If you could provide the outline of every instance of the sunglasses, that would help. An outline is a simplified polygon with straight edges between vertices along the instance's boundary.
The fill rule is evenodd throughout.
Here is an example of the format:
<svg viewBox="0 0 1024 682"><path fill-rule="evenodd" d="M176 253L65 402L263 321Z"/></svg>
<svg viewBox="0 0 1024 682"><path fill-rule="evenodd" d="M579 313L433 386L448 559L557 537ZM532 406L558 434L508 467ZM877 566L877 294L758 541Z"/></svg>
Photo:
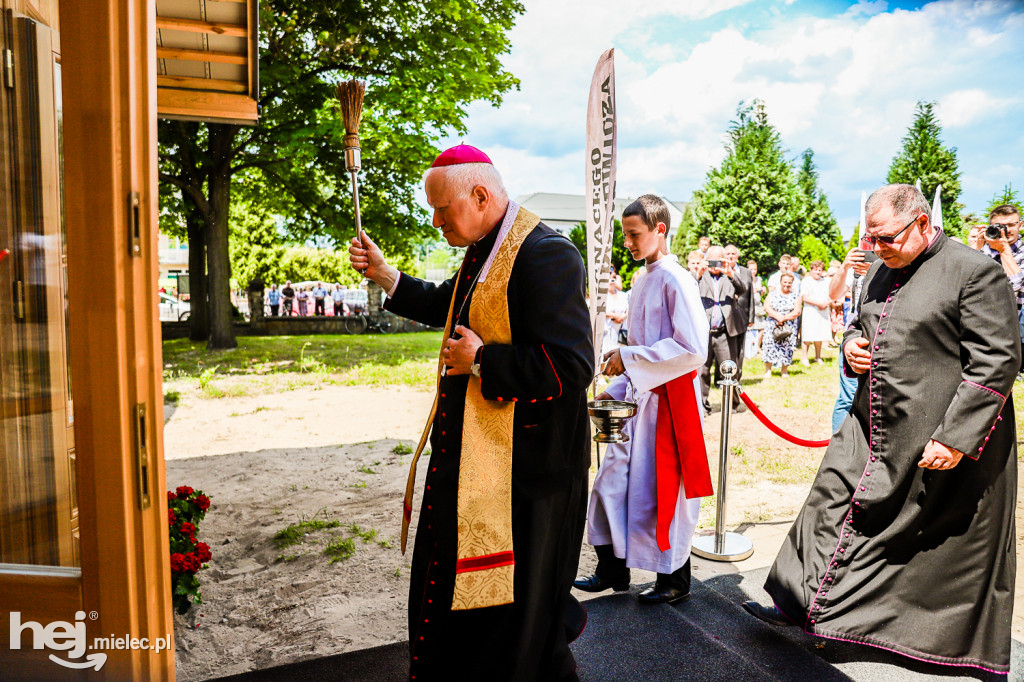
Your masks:
<svg viewBox="0 0 1024 682"><path fill-rule="evenodd" d="M862 239L873 247L877 243L881 243L886 245L890 245L894 244L897 238L917 221L924 214L920 214L912 220L903 228L896 233L890 236L875 236L866 234Z"/></svg>

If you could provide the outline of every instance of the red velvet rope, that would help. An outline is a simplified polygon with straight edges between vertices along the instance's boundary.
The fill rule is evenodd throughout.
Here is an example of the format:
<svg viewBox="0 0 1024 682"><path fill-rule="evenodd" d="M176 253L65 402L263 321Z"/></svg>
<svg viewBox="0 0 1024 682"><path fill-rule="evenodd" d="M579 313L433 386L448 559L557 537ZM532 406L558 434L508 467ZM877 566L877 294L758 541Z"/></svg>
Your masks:
<svg viewBox="0 0 1024 682"><path fill-rule="evenodd" d="M788 433L773 423L764 415L753 401L746 393L741 391L739 396L755 416L771 431L782 438L794 444L802 446L819 448L828 446L829 440L814 441L801 439Z"/></svg>

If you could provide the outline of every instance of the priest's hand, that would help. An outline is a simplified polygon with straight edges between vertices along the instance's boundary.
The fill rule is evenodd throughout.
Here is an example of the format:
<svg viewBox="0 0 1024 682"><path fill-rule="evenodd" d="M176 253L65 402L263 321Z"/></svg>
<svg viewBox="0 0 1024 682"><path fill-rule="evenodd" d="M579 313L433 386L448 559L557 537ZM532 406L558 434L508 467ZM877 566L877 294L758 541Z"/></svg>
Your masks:
<svg viewBox="0 0 1024 682"><path fill-rule="evenodd" d="M934 440L930 440L924 450L923 455L917 466L921 468L937 470L946 470L951 469L957 465L963 456L963 453Z"/></svg>
<svg viewBox="0 0 1024 682"><path fill-rule="evenodd" d="M474 362L478 348L484 345L482 339L470 329L459 324L454 330L461 338L450 338L445 341L442 352L443 360L447 375L462 375L471 373L471 366Z"/></svg>
<svg viewBox="0 0 1024 682"><path fill-rule="evenodd" d="M845 285L845 273L852 269L858 274L863 276L870 268L870 263L867 262L862 249L858 246L851 249L847 254L842 265L844 283Z"/></svg>
<svg viewBox="0 0 1024 682"><path fill-rule="evenodd" d="M615 349L603 355L602 373L607 376L616 376L624 374L625 370L619 349Z"/></svg>
<svg viewBox="0 0 1024 682"><path fill-rule="evenodd" d="M379 285L386 293L390 291L399 277L399 270L387 264L380 249L369 237L365 231L360 231L359 237L351 240L349 251L350 263L354 269Z"/></svg>
<svg viewBox="0 0 1024 682"><path fill-rule="evenodd" d="M870 366L871 354L867 347L869 343L868 339L864 337L858 337L848 342L844 347L844 356L848 365L855 373L862 374L870 370Z"/></svg>

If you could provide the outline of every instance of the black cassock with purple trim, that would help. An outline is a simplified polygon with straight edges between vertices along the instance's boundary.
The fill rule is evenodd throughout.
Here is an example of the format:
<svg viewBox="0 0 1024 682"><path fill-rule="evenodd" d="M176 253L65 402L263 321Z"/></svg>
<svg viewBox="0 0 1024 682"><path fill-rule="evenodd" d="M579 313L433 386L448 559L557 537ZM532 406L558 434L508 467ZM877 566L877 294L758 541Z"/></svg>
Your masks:
<svg viewBox="0 0 1024 682"><path fill-rule="evenodd" d="M1020 342L1015 301L1003 270L990 259L939 234L930 246L905 269L890 269L880 261L873 265L863 288L859 317L852 322L843 344L861 335L871 340L871 370L860 378L852 412L832 439L808 497L764 585L780 610L811 634L876 646L935 663L1008 672L1015 569L1016 438L1012 400L1008 399L1019 366ZM927 470L917 465L930 438L967 454L950 470Z"/></svg>

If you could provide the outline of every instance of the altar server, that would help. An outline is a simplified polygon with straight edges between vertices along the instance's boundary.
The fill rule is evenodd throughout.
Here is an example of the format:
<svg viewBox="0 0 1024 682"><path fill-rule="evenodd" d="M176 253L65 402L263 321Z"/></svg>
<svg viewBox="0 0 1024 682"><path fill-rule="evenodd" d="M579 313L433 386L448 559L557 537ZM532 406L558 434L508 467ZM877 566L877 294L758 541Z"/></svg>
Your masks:
<svg viewBox="0 0 1024 682"><path fill-rule="evenodd" d="M635 260L645 260L647 274L632 292L627 322L628 345L605 354L605 373L616 378L597 399L634 401L638 406L637 414L623 428L630 441L609 445L595 481L589 505L588 542L595 547L599 561L595 574L575 580L576 588L589 592L629 589L631 567L657 572L657 583L639 593L641 603L673 603L690 596L690 546L700 510L700 497L713 494L703 437L698 373L708 357L709 325L695 280L667 251L665 236L671 224L666 202L654 195L644 195L624 209L622 223L625 245Z"/></svg>

